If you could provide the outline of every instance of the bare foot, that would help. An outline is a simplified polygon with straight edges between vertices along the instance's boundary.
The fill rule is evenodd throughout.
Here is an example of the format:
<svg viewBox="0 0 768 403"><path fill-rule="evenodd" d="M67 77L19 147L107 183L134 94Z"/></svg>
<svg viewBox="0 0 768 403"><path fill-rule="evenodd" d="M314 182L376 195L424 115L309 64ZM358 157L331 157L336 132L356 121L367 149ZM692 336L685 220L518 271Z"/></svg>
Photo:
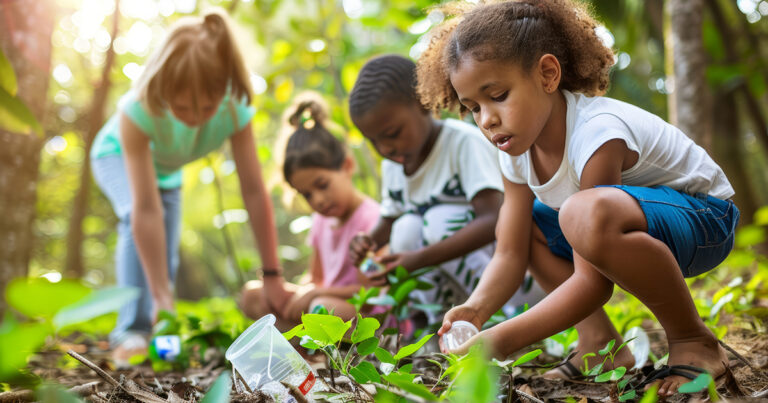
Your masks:
<svg viewBox="0 0 768 403"><path fill-rule="evenodd" d="M566 366L558 367L544 373L542 376L548 379L563 379L567 380L577 378L584 369L584 356L590 352L596 355L587 358L587 364L589 369L603 362L606 356L600 356L598 351L604 348L611 339L579 339L578 345L575 350L580 352L568 362L574 367L577 368L579 373L575 374L573 370ZM613 363L609 357L604 364L603 371L611 370L617 367L625 366L628 369L635 365L635 359L626 345L616 354L615 349L623 342L620 338L616 340L614 348L615 357Z"/></svg>
<svg viewBox="0 0 768 403"><path fill-rule="evenodd" d="M705 370L715 379L725 373L725 366L728 361L726 351L722 348L714 337L710 336L699 340L688 340L676 342L670 341L669 348L670 353L668 363L670 366L677 365L688 365L701 368ZM692 380L685 377L676 375L667 377L647 386L646 390L655 384L659 385L658 394L661 396L669 396L677 393L679 386Z"/></svg>

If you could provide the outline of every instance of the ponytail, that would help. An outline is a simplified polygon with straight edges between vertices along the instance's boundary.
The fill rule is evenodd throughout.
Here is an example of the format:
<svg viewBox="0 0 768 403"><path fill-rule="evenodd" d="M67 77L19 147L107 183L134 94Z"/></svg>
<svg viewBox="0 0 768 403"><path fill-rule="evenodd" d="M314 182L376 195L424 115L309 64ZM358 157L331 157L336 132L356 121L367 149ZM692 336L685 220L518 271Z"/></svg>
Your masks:
<svg viewBox="0 0 768 403"><path fill-rule="evenodd" d="M328 130L328 109L324 101L316 93L306 93L299 96L289 110L291 111L286 120L289 128L293 131L286 145L283 171L285 179L290 182L291 177L298 169L315 168L334 170L341 170L346 156L346 152L342 143L332 134Z"/></svg>
<svg viewBox="0 0 768 403"><path fill-rule="evenodd" d="M206 13L203 17L183 17L175 23L161 45L148 59L143 73L136 83L135 88L139 99L150 113L157 116L162 114L166 105L173 97L186 90L192 90L193 102L197 103L197 97L202 94L212 97L224 96L228 89L235 102L251 102L252 93L249 74L231 30L228 19L223 11L214 10Z"/></svg>

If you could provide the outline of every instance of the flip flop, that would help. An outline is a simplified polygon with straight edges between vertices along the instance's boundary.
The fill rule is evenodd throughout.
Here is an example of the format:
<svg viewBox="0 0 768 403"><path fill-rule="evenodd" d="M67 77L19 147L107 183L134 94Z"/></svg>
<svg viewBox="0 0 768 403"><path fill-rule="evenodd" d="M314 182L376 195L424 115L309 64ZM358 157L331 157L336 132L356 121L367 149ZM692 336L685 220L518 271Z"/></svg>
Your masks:
<svg viewBox="0 0 768 403"><path fill-rule="evenodd" d="M675 375L684 377L693 380L703 373L708 373L708 371L702 368L688 365L664 365L659 368L651 371L647 373L645 378L636 386L632 389L640 390L646 386L658 380Z"/></svg>

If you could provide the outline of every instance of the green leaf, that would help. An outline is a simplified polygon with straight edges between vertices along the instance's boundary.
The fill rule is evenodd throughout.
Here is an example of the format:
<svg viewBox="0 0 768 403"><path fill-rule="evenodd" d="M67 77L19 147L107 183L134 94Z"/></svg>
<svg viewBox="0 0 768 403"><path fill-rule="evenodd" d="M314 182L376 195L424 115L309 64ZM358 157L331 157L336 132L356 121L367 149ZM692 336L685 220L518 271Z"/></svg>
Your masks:
<svg viewBox="0 0 768 403"><path fill-rule="evenodd" d="M139 297L140 291L137 287L108 287L94 292L72 305L63 308L57 312L53 319L53 323L56 328L60 329L65 326L87 321L102 315L112 312L117 312L122 306L135 300Z"/></svg>
<svg viewBox="0 0 768 403"><path fill-rule="evenodd" d="M756 225L760 225L764 226L768 225L768 206L764 206L760 208L759 208L754 215L754 224Z"/></svg>
<svg viewBox="0 0 768 403"><path fill-rule="evenodd" d="M68 391L59 385L49 384L45 384L38 388L35 394L39 403L81 403L84 401L80 397Z"/></svg>
<svg viewBox="0 0 768 403"><path fill-rule="evenodd" d="M320 344L330 345L338 343L343 337L346 332L351 326L351 321L344 322L341 318L331 315L309 314L304 314L302 317L302 322L306 331L306 334Z"/></svg>
<svg viewBox="0 0 768 403"><path fill-rule="evenodd" d="M380 327L380 323L374 318L369 317L363 318L358 314L358 322L356 327L352 335L351 339L352 343L358 343L362 341L370 338L374 336L376 330Z"/></svg>
<svg viewBox="0 0 768 403"><path fill-rule="evenodd" d="M368 300L368 303L372 305L383 306L393 306L397 304L395 300L392 295L386 294L385 295L377 296L373 297Z"/></svg>
<svg viewBox="0 0 768 403"><path fill-rule="evenodd" d="M420 349L434 334L428 334L423 337L416 343L404 346L395 354L394 359L398 361L403 358L408 356L414 353Z"/></svg>
<svg viewBox="0 0 768 403"><path fill-rule="evenodd" d="M289 340L298 335L304 330L304 324L300 324L282 334L286 340Z"/></svg>
<svg viewBox="0 0 768 403"><path fill-rule="evenodd" d="M710 382L713 382L713 379L710 374L706 373L702 373L693 380L681 385L678 389L678 393L697 393L704 390L708 388Z"/></svg>
<svg viewBox="0 0 768 403"><path fill-rule="evenodd" d="M0 127L8 131L20 134L28 134L31 132L38 134L42 134L42 128L32 112L28 108L20 99L11 95L0 87Z"/></svg>
<svg viewBox="0 0 768 403"><path fill-rule="evenodd" d="M379 339L375 337L371 337L371 338L364 340L357 345L357 353L362 357L366 356L374 352L378 346L379 342Z"/></svg>
<svg viewBox="0 0 768 403"><path fill-rule="evenodd" d="M52 283L43 278L18 278L11 281L6 290L6 299L9 305L28 317L42 317L48 319L52 319L55 313L64 307L74 304L90 294L91 290L77 281L71 280L62 280L56 283Z"/></svg>
<svg viewBox="0 0 768 403"><path fill-rule="evenodd" d="M641 399L639 403L655 403L658 399L658 384L654 384L652 387L647 390Z"/></svg>
<svg viewBox="0 0 768 403"><path fill-rule="evenodd" d="M0 325L0 382L6 382L19 375L18 370L26 366L28 357L32 355L44 342L46 337L51 333L50 327L44 324L39 323L25 324L18 324L9 314Z"/></svg>
<svg viewBox="0 0 768 403"><path fill-rule="evenodd" d="M456 366L453 392L448 396L448 400L460 402L475 402L479 403L494 402L497 400L498 388L499 370L490 366L489 362L485 357L484 351L480 348L472 348L468 354L460 360Z"/></svg>
<svg viewBox="0 0 768 403"><path fill-rule="evenodd" d="M380 362L391 364L396 364L397 360L393 357L391 353L383 348L378 347L374 350L374 354Z"/></svg>
<svg viewBox="0 0 768 403"><path fill-rule="evenodd" d="M439 400L438 397L431 393L429 389L425 385L418 383L413 383L411 375L398 372L394 372L381 377L391 384L407 392L427 400L430 401L435 401Z"/></svg>
<svg viewBox="0 0 768 403"><path fill-rule="evenodd" d="M541 349L537 349L532 351L525 354L512 363L512 367L514 367L528 362L534 359L539 356L542 352L542 350Z"/></svg>
<svg viewBox="0 0 768 403"><path fill-rule="evenodd" d="M231 377L229 371L224 371L217 379L201 401L201 403L212 403L227 402L229 401L231 386Z"/></svg>
<svg viewBox="0 0 768 403"><path fill-rule="evenodd" d="M398 372L404 373L407 374L411 374L413 368L413 364L411 363L404 365L399 368L398 367Z"/></svg>
<svg viewBox="0 0 768 403"><path fill-rule="evenodd" d="M626 368L622 366L610 371L608 371L599 375L595 378L595 382L599 383L602 382L614 381L618 380L622 378L626 372Z"/></svg>
<svg viewBox="0 0 768 403"><path fill-rule="evenodd" d="M18 86L16 76L12 66L10 62L2 51L0 51L0 88L14 98L17 94Z"/></svg>
<svg viewBox="0 0 768 403"><path fill-rule="evenodd" d="M417 281L414 279L409 279L400 285L395 292L394 299L397 303L401 303L410 293L416 289L417 285Z"/></svg>
<svg viewBox="0 0 768 403"><path fill-rule="evenodd" d="M765 239L765 230L763 227L755 225L748 225L742 227L738 230L736 235L735 242L737 248L744 248L762 243Z"/></svg>
<svg viewBox="0 0 768 403"><path fill-rule="evenodd" d="M301 337L299 344L303 347L310 349L317 350L315 349L320 349L324 346L319 345L316 341L309 336L305 335Z"/></svg>
<svg viewBox="0 0 768 403"><path fill-rule="evenodd" d="M601 373L604 363L599 363L601 364L598 364L589 370L589 372L585 375L590 376L596 376Z"/></svg>
<svg viewBox="0 0 768 403"><path fill-rule="evenodd" d="M361 363L354 367L349 371L358 383L362 383L373 382L380 383L381 381L380 376L374 365L367 361L362 361Z"/></svg>
<svg viewBox="0 0 768 403"><path fill-rule="evenodd" d="M395 274L398 280L401 281L409 277L409 274L407 270L402 266L398 266L395 270Z"/></svg>
<svg viewBox="0 0 768 403"><path fill-rule="evenodd" d="M615 339L611 339L604 348L598 351L599 355L604 356L610 352L613 348L615 344Z"/></svg>
<svg viewBox="0 0 768 403"><path fill-rule="evenodd" d="M624 402L628 400L635 399L636 397L636 392L635 390L631 390L631 391L624 393L619 396L619 400L620 402Z"/></svg>

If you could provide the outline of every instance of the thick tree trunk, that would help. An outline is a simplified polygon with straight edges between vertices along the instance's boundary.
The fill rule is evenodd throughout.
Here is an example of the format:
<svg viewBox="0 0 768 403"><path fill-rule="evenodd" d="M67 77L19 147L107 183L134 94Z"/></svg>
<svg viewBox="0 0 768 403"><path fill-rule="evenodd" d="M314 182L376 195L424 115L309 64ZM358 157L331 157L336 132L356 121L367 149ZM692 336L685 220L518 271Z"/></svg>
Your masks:
<svg viewBox="0 0 768 403"><path fill-rule="evenodd" d="M11 278L26 275L31 254L33 238L33 222L36 210L36 186L38 178L40 154L44 139L33 133L14 133L0 130L0 210L4 216L0 221L0 296ZM6 1L0 2L0 47L13 66L18 81L18 96L29 108L39 121L43 118L50 72L52 20L49 11L53 6L47 1ZM5 310L4 298L0 298L0 315Z"/></svg>
<svg viewBox="0 0 768 403"><path fill-rule="evenodd" d="M74 199L69 223L67 239L67 251L65 267L65 272L68 276L78 278L84 274L84 267L82 255L82 247L84 236L82 224L88 210L91 181L91 170L88 156L95 137L104 122L106 100L111 86L110 75L114 63L115 53L112 45L118 33L119 23L119 12L116 11L113 16L113 23L111 35L112 40L106 54L106 59L102 71L100 83L96 85L88 118L88 127L83 137L85 149L85 157L81 169L80 186ZM116 3L115 10L119 10L119 0Z"/></svg>
<svg viewBox="0 0 768 403"><path fill-rule="evenodd" d="M669 97L669 120L700 145L709 150L711 143L711 126L709 100L705 73L706 69L706 52L703 46L702 29L704 0L669 0L666 4L668 17L665 19L668 25L665 29L665 48L667 77L672 80L674 88Z"/></svg>

